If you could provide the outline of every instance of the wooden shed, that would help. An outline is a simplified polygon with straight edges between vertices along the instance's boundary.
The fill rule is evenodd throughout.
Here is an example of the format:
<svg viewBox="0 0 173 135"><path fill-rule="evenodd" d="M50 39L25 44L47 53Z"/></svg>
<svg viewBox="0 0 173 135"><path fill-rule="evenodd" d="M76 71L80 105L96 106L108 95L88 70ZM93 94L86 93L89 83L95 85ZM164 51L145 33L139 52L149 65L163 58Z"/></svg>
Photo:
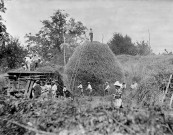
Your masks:
<svg viewBox="0 0 173 135"><path fill-rule="evenodd" d="M8 81L8 86L7 95L10 95L12 93L23 93L24 95L24 97L29 98L31 94L31 90L33 85L36 80L44 81L52 79L54 77L54 73L50 72L45 72L29 71L24 71L20 72L16 71L10 71L6 77L8 78L9 82Z"/></svg>

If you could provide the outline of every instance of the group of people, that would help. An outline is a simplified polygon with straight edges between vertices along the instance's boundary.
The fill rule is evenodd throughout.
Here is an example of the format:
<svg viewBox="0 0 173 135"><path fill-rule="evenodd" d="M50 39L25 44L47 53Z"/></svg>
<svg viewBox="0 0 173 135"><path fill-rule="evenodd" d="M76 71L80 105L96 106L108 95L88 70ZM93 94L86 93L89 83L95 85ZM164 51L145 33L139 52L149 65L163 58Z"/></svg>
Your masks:
<svg viewBox="0 0 173 135"><path fill-rule="evenodd" d="M31 71L31 65L33 65L34 69L35 70L38 66L41 61L41 58L36 54L31 55L33 56L28 56L24 58L24 63L22 63L22 67L24 70Z"/></svg>
<svg viewBox="0 0 173 135"><path fill-rule="evenodd" d="M46 81L46 82L38 80L33 84L33 86L31 92L31 98L37 98L41 96L44 98L50 98L65 97L69 97L67 98L71 97L71 94L69 90L67 90L66 86L62 86L59 84L58 83L56 80L50 81Z"/></svg>
<svg viewBox="0 0 173 135"><path fill-rule="evenodd" d="M48 97L48 96L52 98L60 97L64 97L68 98L72 97L72 96L69 90L67 90L66 86L59 86L62 88L58 89L58 82L54 80L55 81L49 81L45 82L37 80L33 85L32 92L32 97L38 98L39 97L42 95L44 96L42 97ZM126 83L121 83L118 81L117 81L113 84L114 86L113 90L114 89L112 94L113 98L115 104L113 104L119 108L122 107L122 94L126 88ZM110 95L111 87L109 83L110 82L105 82L104 87L104 96L106 95ZM88 91L90 97L92 95L93 89L90 82L89 81L85 90ZM79 97L80 96L83 96L84 98L84 89L82 84L81 81L77 87L79 89L80 93ZM137 89L138 85L137 82L133 82L130 87L132 89Z"/></svg>
<svg viewBox="0 0 173 135"><path fill-rule="evenodd" d="M114 105L119 108L122 107L122 94L127 87L125 82L121 83L118 81L117 81L112 85L114 85L113 92L112 97L113 95L114 102L115 104ZM104 96L109 95L110 95L111 87L109 83L110 82L105 82L104 87ZM81 81L77 87L78 88L80 92L80 97L81 95L84 96L84 92L82 82L81 84ZM89 92L89 96L91 96L91 94L93 90L93 89L90 82L89 81L87 86L86 91L88 90ZM137 82L135 81L131 84L130 89L133 90L137 90L138 86Z"/></svg>

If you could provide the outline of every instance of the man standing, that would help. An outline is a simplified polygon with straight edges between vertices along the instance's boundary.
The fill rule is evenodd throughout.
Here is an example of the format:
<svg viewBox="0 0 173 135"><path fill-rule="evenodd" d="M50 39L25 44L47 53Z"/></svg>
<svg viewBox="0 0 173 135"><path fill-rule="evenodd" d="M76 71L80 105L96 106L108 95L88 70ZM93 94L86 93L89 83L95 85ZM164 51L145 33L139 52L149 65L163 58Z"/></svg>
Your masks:
<svg viewBox="0 0 173 135"><path fill-rule="evenodd" d="M109 94L110 86L108 82L106 82L105 85L104 92L104 96L107 94Z"/></svg>
<svg viewBox="0 0 173 135"><path fill-rule="evenodd" d="M31 65L32 61L31 57L25 57L25 62L27 66L28 71L32 70L31 69Z"/></svg>
<svg viewBox="0 0 173 135"><path fill-rule="evenodd" d="M93 33L91 27L90 29L89 36L90 36L90 40L92 43L93 39Z"/></svg>
<svg viewBox="0 0 173 135"><path fill-rule="evenodd" d="M67 89L65 85L63 88L63 96L66 97L66 93Z"/></svg>
<svg viewBox="0 0 173 135"><path fill-rule="evenodd" d="M83 87L81 81L77 88L80 90L80 95L82 95L84 97Z"/></svg>
<svg viewBox="0 0 173 135"><path fill-rule="evenodd" d="M91 96L92 90L92 88L90 82L88 82L88 86L87 86L86 90L89 90L89 96Z"/></svg>

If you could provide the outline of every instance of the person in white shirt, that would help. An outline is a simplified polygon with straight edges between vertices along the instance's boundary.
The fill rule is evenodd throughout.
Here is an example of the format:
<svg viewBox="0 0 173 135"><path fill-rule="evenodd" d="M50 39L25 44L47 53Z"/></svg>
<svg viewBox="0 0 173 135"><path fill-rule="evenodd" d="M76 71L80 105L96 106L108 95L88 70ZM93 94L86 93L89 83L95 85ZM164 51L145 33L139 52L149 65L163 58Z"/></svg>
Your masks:
<svg viewBox="0 0 173 135"><path fill-rule="evenodd" d="M80 90L80 96L81 94L84 98L84 94L83 87L82 83L80 83L77 88Z"/></svg>
<svg viewBox="0 0 173 135"><path fill-rule="evenodd" d="M117 80L114 84L116 92L115 90L115 94L113 94L114 101L114 105L117 109L118 108L122 107L122 89L123 85L118 81Z"/></svg>
<svg viewBox="0 0 173 135"><path fill-rule="evenodd" d="M106 82L105 85L104 91L104 95L109 94L110 88L110 86L108 82Z"/></svg>
<svg viewBox="0 0 173 135"><path fill-rule="evenodd" d="M49 82L47 82L45 86L46 91L50 91L51 89L51 83Z"/></svg>
<svg viewBox="0 0 173 135"><path fill-rule="evenodd" d="M63 88L63 93L64 97L66 97L66 93L67 89L65 85Z"/></svg>
<svg viewBox="0 0 173 135"><path fill-rule="evenodd" d="M88 85L86 89L87 90L89 91L89 96L91 96L92 90L92 88L90 82L88 82Z"/></svg>
<svg viewBox="0 0 173 135"><path fill-rule="evenodd" d="M32 59L33 63L34 61L34 70L37 68L39 63L40 59L38 55L34 54L33 58Z"/></svg>
<svg viewBox="0 0 173 135"><path fill-rule="evenodd" d="M56 97L57 86L54 80L52 83L52 94L53 98L57 98Z"/></svg>
<svg viewBox="0 0 173 135"><path fill-rule="evenodd" d="M137 82L135 81L131 84L130 88L133 90L137 90L138 86Z"/></svg>
<svg viewBox="0 0 173 135"><path fill-rule="evenodd" d="M31 69L31 65L32 61L31 57L25 57L25 62L27 66L28 71L32 70Z"/></svg>

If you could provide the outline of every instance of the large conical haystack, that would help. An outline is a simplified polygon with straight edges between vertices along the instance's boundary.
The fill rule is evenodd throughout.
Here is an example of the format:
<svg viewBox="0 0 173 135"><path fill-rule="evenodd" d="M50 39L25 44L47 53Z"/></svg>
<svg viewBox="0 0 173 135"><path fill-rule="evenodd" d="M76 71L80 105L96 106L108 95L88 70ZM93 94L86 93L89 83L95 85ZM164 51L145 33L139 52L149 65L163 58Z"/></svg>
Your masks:
<svg viewBox="0 0 173 135"><path fill-rule="evenodd" d="M76 49L66 66L65 69L65 73L67 76L66 84L69 85L70 89L75 92L75 88L80 81L85 86L84 90L86 88L87 82L91 82L91 84L96 92L97 93L101 93L99 92L103 90L103 85L101 85L107 81L111 83L111 82L115 82L117 80L122 81L123 79L123 72L119 63L115 56L108 46L109 45L98 43L100 42L87 42L82 45L76 48Z"/></svg>

